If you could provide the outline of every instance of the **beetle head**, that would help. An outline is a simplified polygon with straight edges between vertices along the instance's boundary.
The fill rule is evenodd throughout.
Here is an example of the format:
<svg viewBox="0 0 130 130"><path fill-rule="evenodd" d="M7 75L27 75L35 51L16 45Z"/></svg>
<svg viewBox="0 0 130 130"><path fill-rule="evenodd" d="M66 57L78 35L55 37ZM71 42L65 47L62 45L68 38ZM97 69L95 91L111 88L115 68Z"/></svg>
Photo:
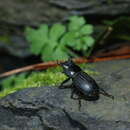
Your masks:
<svg viewBox="0 0 130 130"><path fill-rule="evenodd" d="M75 74L76 73L82 70L81 69L81 68L75 64L72 60L73 59L70 59L62 63L60 63L60 64L63 69L63 71L68 77L72 78Z"/></svg>

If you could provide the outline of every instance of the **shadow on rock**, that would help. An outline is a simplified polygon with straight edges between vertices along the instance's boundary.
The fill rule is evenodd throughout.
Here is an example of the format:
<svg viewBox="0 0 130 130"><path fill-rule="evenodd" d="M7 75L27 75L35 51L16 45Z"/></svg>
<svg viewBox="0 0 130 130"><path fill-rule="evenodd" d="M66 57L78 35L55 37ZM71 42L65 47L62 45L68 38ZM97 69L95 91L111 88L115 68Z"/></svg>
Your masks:
<svg viewBox="0 0 130 130"><path fill-rule="evenodd" d="M88 130L85 126L78 121L74 119L72 119L72 117L68 114L70 113L66 112L67 111L63 109L63 111L68 119L72 126L72 127L77 128L79 128L79 130Z"/></svg>

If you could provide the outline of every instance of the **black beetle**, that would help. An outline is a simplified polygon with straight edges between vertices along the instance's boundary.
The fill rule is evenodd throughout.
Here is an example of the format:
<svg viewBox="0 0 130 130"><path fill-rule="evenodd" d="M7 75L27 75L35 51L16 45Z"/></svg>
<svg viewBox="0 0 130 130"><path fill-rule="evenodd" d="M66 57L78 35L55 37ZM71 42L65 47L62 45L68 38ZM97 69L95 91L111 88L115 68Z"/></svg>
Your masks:
<svg viewBox="0 0 130 130"><path fill-rule="evenodd" d="M71 87L72 89L73 87L72 95L71 93L71 98L79 100L79 110L81 106L81 99L84 99L90 101L94 101L99 99L99 95L102 94L105 96L109 97L113 99L114 99L114 97L106 92L102 88L101 89L98 85L95 80L86 73L70 59L69 60L62 63L60 63L56 62L63 68L63 73L69 77L64 81L63 81L59 87L60 88L62 89ZM72 79L72 85L66 85L68 86L64 85L70 80ZM80 97L77 98L74 98L74 94L76 94Z"/></svg>

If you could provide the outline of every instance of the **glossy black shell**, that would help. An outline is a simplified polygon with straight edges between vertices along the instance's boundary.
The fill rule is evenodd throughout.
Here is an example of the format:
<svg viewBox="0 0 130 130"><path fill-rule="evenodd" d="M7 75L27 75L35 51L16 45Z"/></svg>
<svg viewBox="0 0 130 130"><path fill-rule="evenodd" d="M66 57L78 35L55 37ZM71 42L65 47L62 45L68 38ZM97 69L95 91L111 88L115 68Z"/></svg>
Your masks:
<svg viewBox="0 0 130 130"><path fill-rule="evenodd" d="M72 78L73 84L78 90L84 94L84 97L88 100L95 100L99 99L99 88L97 84L94 79L93 79L86 73L82 71L79 72Z"/></svg>
<svg viewBox="0 0 130 130"><path fill-rule="evenodd" d="M60 64L62 66L63 70L63 71L68 77L72 79L73 83L73 86L78 90L85 96L86 100L97 100L99 97L99 88L97 84L94 79L90 77L87 73L83 72L80 67L75 64L70 60L69 60L65 62Z"/></svg>

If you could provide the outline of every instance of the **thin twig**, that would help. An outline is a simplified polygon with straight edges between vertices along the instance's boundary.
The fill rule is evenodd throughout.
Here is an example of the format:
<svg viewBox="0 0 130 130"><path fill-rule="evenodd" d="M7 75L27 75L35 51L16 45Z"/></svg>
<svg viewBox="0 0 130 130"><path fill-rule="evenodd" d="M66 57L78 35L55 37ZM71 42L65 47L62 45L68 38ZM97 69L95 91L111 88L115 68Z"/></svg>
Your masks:
<svg viewBox="0 0 130 130"><path fill-rule="evenodd" d="M47 62L43 63L35 64L20 68L16 69L0 74L0 78L1 78L12 75L17 73L33 70L39 70L46 69L50 67L53 67L58 66L57 62L55 61L53 62ZM121 55L109 57L98 57L100 58L95 57L87 58L89 59L83 58L75 58L72 60L76 63L86 63L95 62L106 61L113 60L122 59L126 59L130 58L130 54L128 55ZM59 63L62 62L64 61L59 61Z"/></svg>

